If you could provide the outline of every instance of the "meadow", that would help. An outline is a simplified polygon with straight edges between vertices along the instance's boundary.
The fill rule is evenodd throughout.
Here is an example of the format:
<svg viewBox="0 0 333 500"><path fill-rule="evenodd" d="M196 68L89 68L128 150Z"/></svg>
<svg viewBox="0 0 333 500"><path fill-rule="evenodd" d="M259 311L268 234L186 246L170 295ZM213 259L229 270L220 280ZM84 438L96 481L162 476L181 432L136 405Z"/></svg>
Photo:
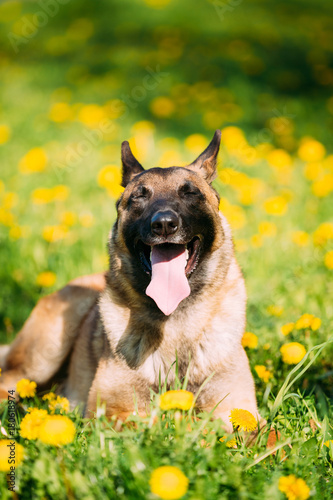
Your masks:
<svg viewBox="0 0 333 500"><path fill-rule="evenodd" d="M107 269L106 241L116 215L115 203L120 194L120 143L128 139L135 155L145 167L187 165L206 147L217 127L223 131L216 187L221 196L221 209L232 226L237 258L245 275L248 296L247 325L243 340L257 388L258 406L268 425L251 442L243 429L257 427L250 415L236 414L234 420L235 433L229 436L210 415L194 411L192 396L186 392L152 394L151 413L146 419L133 415L120 433L104 416L102 406L94 420L83 419L78 410L69 411L67 401L52 394L36 394L33 380L14 388L21 397L15 408L16 432L10 435L10 406L6 401L0 405L0 498L39 499L154 499L158 498L280 500L332 499L333 495L333 337L333 151L331 141L333 125L333 6L328 0L279 1L241 0L182 2L171 0L102 0L97 2L56 0L52 2L5 1L0 4L1 73L0 136L0 343L11 343L39 297L58 289L77 276ZM8 438L16 440L15 492L8 490ZM186 380L177 380L175 391L186 391Z"/></svg>

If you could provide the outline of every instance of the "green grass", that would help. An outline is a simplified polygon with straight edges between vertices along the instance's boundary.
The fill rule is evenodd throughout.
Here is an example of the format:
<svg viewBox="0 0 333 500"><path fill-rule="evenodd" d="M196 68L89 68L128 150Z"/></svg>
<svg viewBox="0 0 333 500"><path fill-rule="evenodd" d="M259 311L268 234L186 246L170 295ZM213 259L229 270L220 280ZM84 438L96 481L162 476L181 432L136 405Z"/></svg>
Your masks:
<svg viewBox="0 0 333 500"><path fill-rule="evenodd" d="M25 449L25 459L15 472L19 498L49 499L82 498L153 499L148 481L153 470L162 465L176 465L189 478L188 499L282 499L287 497L278 489L279 477L294 474L307 482L313 499L331 499L333 490L333 448L322 444L333 437L332 419L333 381L333 348L331 343L333 311L332 271L327 264L327 253L333 250L333 235L318 242L318 228L324 223L332 223L332 76L333 47L329 35L332 30L332 4L328 1L245 1L227 11L222 20L211 1L172 1L163 9L151 9L144 0L92 2L73 0L66 5L15 52L7 35L14 32L23 37L22 24L41 9L36 2L4 2L0 5L1 73L0 125L9 126L10 138L6 141L0 127L0 305L0 343L11 342L39 298L79 275L105 270L107 264L106 241L115 217L115 197L97 183L100 170L107 165L120 165L120 142L129 139L144 167L192 161L199 152L185 140L192 134L201 134L208 144L215 129L235 125L244 133L246 141L232 150L223 137L218 177L214 184L223 198L223 207L233 227L237 258L244 273L248 293L247 330L258 336L258 346L247 351L255 380L259 409L270 425L281 433L279 450L266 449L267 433L262 433L250 448L239 436L237 449L229 448L218 439L223 435L220 423L201 413L188 430L186 416L179 421L172 410L163 418L155 397L151 405L155 420L133 417L133 425L116 432L103 416L87 422L76 412L68 414L77 427L76 441L60 449L16 436ZM71 165L67 152L79 149L91 133L99 134L101 118L91 125L83 122L80 111L85 104L98 104L114 128ZM282 361L280 346L291 341L302 343L309 354L297 371ZM18 165L29 150L41 146L48 158L44 171L24 175ZM312 172L298 151L303 138L310 136L326 147ZM60 184L70 188L68 198L37 205L32 200L36 188L52 188ZM311 313L322 320L319 330L295 329L285 338L280 331L284 324L297 321L302 314ZM74 213L73 225L65 225L66 237L50 243L43 238L44 227L60 225L66 212ZM268 152L261 154L260 144L269 143L273 149L282 149L290 155L290 166L273 167ZM50 111L56 102L67 102L73 118L58 124L50 118ZM266 213L265 200L279 195L287 207L281 215ZM51 271L57 276L53 287L41 287L35 283L39 273ZM154 98L167 97L171 112L164 117L154 110ZM28 406L47 406L38 398L18 404L18 421L23 418ZM254 368L262 364L272 373L268 384L259 379ZM148 89L144 83L151 69L160 71L156 85ZM0 472L1 497L10 498L4 473ZM110 108L110 101L125 102L116 116ZM298 245L295 232L304 231L305 245ZM84 227L83 215L92 215L91 227ZM264 234L262 223L271 223L272 234ZM2 408L2 425L6 428L6 403ZM316 191L316 182L324 182L320 192ZM227 175L231 167L238 181ZM21 228L23 237L14 237ZM249 191L254 199L246 200ZM254 162L249 161L256 150Z"/></svg>

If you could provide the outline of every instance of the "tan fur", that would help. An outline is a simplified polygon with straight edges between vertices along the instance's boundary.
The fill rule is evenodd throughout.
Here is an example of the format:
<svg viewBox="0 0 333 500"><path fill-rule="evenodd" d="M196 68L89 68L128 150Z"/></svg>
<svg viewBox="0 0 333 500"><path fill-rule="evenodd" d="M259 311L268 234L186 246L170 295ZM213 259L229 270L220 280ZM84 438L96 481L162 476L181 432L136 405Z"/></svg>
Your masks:
<svg viewBox="0 0 333 500"><path fill-rule="evenodd" d="M131 256L124 239L124 232L129 214L127 203L140 178L133 175L119 203L117 223L110 237L110 269L105 278L102 274L83 277L73 281L60 291L41 299L13 343L7 355L0 387L0 395L5 398L8 389L13 389L20 378L27 377L42 385L51 380L70 354L71 358L68 373L62 392L70 399L72 406L83 404L86 416L93 416L99 404L104 403L107 417L117 416L124 419L135 410L144 415L149 410L150 388L157 393L160 378L163 384L172 363L178 358L179 376L183 378L189 368L188 389L196 393L207 378L212 377L198 396L197 407L210 412L216 405L215 415L223 420L225 428L233 430L228 416L233 408L246 409L258 417L254 385L247 357L240 343L245 327L246 294L243 277L235 259L230 229L225 217L218 212L218 198L201 174L200 165L204 166L207 178L211 179L214 173L214 158L199 162L201 157L187 169L175 169L162 180L152 171L145 172L144 178L154 193L152 200L177 197L177 188L186 180L191 180L205 196L205 208L214 222L215 237L205 270L205 279L198 294L185 299L170 316L164 317L151 309L151 299L133 288L131 280ZM172 369L168 376L168 387L174 382L175 374ZM135 175L139 174L141 165L135 166ZM200 279L194 270L193 279Z"/></svg>

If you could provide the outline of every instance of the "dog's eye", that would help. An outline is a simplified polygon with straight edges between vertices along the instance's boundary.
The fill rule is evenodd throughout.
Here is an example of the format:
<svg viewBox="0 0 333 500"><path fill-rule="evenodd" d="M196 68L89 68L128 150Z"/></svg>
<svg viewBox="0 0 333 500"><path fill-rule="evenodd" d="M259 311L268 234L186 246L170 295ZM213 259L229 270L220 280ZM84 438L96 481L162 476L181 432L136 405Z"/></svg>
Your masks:
<svg viewBox="0 0 333 500"><path fill-rule="evenodd" d="M139 188L134 191L131 198L133 199L131 200L143 200L148 198L149 193L148 189L142 186L139 187Z"/></svg>
<svg viewBox="0 0 333 500"><path fill-rule="evenodd" d="M201 192L193 186L190 184L186 184L180 188L180 195L184 197L191 197L200 196L201 194Z"/></svg>

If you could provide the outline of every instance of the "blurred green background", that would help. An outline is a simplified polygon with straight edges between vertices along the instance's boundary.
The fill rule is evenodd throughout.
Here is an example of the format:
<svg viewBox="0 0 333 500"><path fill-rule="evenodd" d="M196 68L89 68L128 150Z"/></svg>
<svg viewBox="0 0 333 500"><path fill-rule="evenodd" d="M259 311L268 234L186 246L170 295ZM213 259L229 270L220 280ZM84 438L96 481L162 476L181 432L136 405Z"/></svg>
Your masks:
<svg viewBox="0 0 333 500"><path fill-rule="evenodd" d="M281 337L279 326L307 312L318 315L326 326L323 339L328 337L328 325L332 318L332 206L333 176L331 142L333 123L333 4L329 1L226 0L222 1L128 0L46 0L42 1L3 1L0 6L1 68L0 145L1 178L0 185L0 328L2 342L11 340L38 298L78 275L103 270L107 267L106 244L108 232L115 217L114 203L119 193L120 143L128 138L137 157L146 167L180 165L190 162L204 149L217 128L223 129L219 173L216 185L223 197L221 205L233 227L237 252L246 276L249 295L249 328L262 335L262 345Z"/></svg>

